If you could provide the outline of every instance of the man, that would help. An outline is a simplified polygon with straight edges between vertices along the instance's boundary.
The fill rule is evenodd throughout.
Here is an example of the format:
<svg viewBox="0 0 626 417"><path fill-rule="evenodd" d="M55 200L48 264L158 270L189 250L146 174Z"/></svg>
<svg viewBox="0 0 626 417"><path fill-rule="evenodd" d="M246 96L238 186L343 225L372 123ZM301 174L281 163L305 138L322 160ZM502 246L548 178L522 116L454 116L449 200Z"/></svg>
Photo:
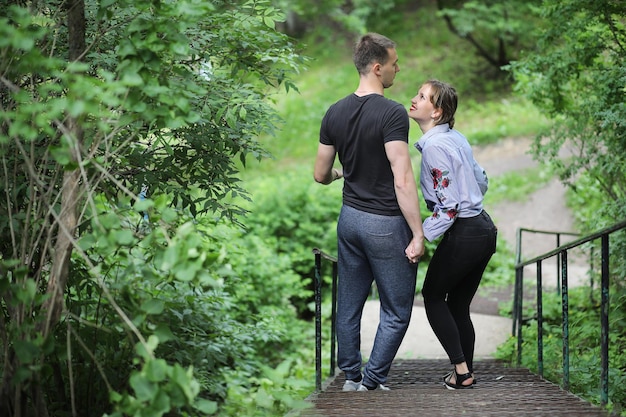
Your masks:
<svg viewBox="0 0 626 417"><path fill-rule="evenodd" d="M395 43L382 35L371 33L360 38L354 49L354 62L359 75L359 85L355 92L333 104L328 110L321 124L319 144L314 170L314 178L318 183L327 184L344 177L343 202L337 226L338 246L338 272L339 276L337 320L338 366L346 374L345 391L389 390L384 386L393 360L408 328L414 299L418 261L424 252L424 239L416 185L408 148L409 121L406 109L400 104L384 97L384 90L392 85L399 68ZM373 282L377 284L381 306L380 321L370 357L361 374L362 360L360 350L360 323L364 305ZM337 154L342 168L332 168Z"/></svg>

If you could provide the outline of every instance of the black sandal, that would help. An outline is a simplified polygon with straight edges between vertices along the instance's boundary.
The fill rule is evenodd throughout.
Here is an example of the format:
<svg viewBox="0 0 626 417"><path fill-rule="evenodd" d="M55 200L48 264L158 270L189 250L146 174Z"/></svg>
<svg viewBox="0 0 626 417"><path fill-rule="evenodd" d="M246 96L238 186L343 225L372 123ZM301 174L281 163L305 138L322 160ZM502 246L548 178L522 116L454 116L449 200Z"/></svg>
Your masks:
<svg viewBox="0 0 626 417"><path fill-rule="evenodd" d="M442 377L442 379L444 383L451 377L454 371L455 370L451 370ZM469 372L473 375L472 376L473 380L472 385L476 385L477 381L477 380L472 371Z"/></svg>
<svg viewBox="0 0 626 417"><path fill-rule="evenodd" d="M473 377L471 372L463 374L458 374L455 369L444 377L444 383L446 388L451 390L462 389L468 389L473 388L473 383L468 385L463 385L463 382ZM452 376L454 371L455 379L455 383L450 382Z"/></svg>

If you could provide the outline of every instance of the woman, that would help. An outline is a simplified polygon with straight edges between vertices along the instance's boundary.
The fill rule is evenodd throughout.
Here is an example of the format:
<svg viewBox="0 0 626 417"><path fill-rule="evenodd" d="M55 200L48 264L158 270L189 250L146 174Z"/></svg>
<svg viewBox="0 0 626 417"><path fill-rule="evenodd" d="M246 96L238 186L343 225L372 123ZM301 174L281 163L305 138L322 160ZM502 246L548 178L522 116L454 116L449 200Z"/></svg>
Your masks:
<svg viewBox="0 0 626 417"><path fill-rule="evenodd" d="M489 216L483 209L483 199L488 183L485 172L474 159L471 148L466 138L453 128L458 99L455 89L448 84L437 80L430 80L423 84L418 93L411 101L409 116L418 123L423 135L415 146L422 154L420 181L423 196L432 215L423 221L424 236L429 242L443 236L430 262L422 290L428 320L455 369L443 377L445 386L450 389L472 388L475 382L473 371L473 359L475 340L475 333L470 317L470 304L476 292L485 269L496 248L496 228Z"/></svg>

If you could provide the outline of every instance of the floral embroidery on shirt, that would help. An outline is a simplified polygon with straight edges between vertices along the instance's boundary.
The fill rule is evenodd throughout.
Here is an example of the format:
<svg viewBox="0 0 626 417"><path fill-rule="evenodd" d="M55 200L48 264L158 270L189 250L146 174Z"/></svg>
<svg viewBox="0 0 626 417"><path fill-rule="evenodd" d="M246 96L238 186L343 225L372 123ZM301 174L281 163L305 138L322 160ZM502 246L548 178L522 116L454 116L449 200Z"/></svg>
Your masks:
<svg viewBox="0 0 626 417"><path fill-rule="evenodd" d="M439 218L440 216L440 212L446 214L450 220L454 219L458 214L458 211L455 207L454 209L442 208L442 209L434 211L432 215L433 218Z"/></svg>
<svg viewBox="0 0 626 417"><path fill-rule="evenodd" d="M431 170L431 174L433 178L433 189L437 189L439 185L439 181L441 180L443 176L443 172L440 170L436 168L432 168ZM446 171L446 176L448 173L448 171Z"/></svg>
<svg viewBox="0 0 626 417"><path fill-rule="evenodd" d="M437 168L432 168L431 172L433 180L433 188L439 202L443 204L447 198L445 194L445 190L450 184L452 180L448 177L449 173L449 170L443 171ZM434 210L432 217L435 218L440 218L440 212L446 214L450 219L454 219L458 214L457 207L450 209L444 207L440 210Z"/></svg>

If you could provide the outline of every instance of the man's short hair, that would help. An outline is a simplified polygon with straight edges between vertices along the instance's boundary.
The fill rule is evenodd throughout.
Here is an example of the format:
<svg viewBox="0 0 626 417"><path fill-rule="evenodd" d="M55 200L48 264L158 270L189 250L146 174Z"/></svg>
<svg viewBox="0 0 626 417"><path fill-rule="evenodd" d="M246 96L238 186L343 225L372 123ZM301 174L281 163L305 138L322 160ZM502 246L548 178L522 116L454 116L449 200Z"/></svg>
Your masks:
<svg viewBox="0 0 626 417"><path fill-rule="evenodd" d="M353 60L358 72L363 75L367 73L371 65L375 63L385 64L389 58L389 49L394 49L396 46L395 42L384 36L376 33L369 33L362 36L356 44L354 48Z"/></svg>

